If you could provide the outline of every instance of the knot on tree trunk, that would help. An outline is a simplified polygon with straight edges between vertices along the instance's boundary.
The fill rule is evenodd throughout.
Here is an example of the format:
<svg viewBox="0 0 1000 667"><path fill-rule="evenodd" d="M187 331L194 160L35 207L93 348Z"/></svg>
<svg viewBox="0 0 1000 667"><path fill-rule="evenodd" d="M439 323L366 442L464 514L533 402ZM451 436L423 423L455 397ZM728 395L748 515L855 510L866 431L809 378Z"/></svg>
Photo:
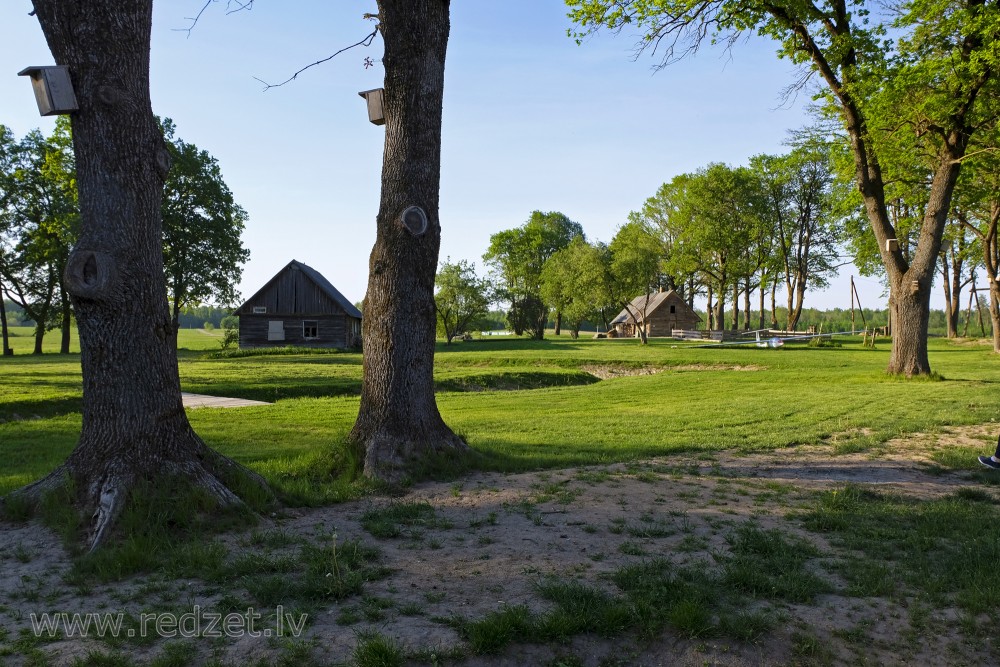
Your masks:
<svg viewBox="0 0 1000 667"><path fill-rule="evenodd" d="M108 85L103 85L98 87L96 94L98 101L105 105L110 106L116 105L124 100L124 96L120 91L113 87Z"/></svg>
<svg viewBox="0 0 1000 667"><path fill-rule="evenodd" d="M165 180L172 165L172 159L166 147L161 145L155 153L155 164L156 170L161 179Z"/></svg>
<svg viewBox="0 0 1000 667"><path fill-rule="evenodd" d="M100 301L106 301L117 282L118 275L117 264L112 256L102 252L84 249L77 249L72 252L68 259L64 276L64 280L67 291L78 298Z"/></svg>

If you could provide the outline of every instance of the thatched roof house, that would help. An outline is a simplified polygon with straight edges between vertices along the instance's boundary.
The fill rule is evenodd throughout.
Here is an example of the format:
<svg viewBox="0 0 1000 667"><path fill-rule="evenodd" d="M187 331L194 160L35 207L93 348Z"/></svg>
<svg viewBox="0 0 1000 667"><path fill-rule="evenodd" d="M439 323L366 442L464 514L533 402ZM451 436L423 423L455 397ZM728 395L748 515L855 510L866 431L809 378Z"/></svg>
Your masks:
<svg viewBox="0 0 1000 667"><path fill-rule="evenodd" d="M349 301L318 271L293 259L257 292L233 313L239 317L239 348L293 346L339 348L350 348L361 344L361 312Z"/></svg>
<svg viewBox="0 0 1000 667"><path fill-rule="evenodd" d="M644 327L647 337L670 337L673 329L699 329L703 321L675 290L664 291L662 287L659 292L639 296L632 300L628 309L623 309L611 323L612 329L618 336L632 337L639 336L639 327Z"/></svg>

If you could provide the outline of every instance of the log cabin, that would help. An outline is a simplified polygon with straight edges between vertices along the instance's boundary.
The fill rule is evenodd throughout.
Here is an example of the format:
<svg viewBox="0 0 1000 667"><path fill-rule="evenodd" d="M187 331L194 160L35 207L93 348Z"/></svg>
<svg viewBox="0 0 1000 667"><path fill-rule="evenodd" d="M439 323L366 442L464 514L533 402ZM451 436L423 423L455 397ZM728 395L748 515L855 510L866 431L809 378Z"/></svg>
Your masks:
<svg viewBox="0 0 1000 667"><path fill-rule="evenodd" d="M619 337L639 337L639 327L645 327L646 337L671 337L673 329L699 329L703 321L675 290L666 291L661 288L659 292L638 296L611 321L612 331Z"/></svg>
<svg viewBox="0 0 1000 667"><path fill-rule="evenodd" d="M294 346L347 349L360 346L362 313L349 301L318 271L294 259L233 313L239 317L239 348Z"/></svg>

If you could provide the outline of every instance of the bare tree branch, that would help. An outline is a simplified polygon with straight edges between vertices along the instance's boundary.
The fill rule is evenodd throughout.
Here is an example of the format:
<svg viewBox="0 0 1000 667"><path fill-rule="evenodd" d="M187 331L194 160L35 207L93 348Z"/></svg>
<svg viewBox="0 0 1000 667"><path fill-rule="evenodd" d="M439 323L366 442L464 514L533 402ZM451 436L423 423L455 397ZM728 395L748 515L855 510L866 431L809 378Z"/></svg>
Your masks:
<svg viewBox="0 0 1000 667"><path fill-rule="evenodd" d="M182 32L186 32L188 39L203 14L207 9L215 0L207 0L194 17L184 17L192 23L186 28L180 28L172 29L173 31Z"/></svg>
<svg viewBox="0 0 1000 667"><path fill-rule="evenodd" d="M243 2L239 0L227 0L227 8L226 15L245 10L249 11L253 9L254 0L247 0ZM230 8L235 5L235 10Z"/></svg>
<svg viewBox="0 0 1000 667"><path fill-rule="evenodd" d="M174 31L185 32L189 38L193 30L196 26L203 14L213 2L217 2L220 0L207 0L194 17L186 17L184 18L192 23L186 28L179 28L173 29ZM226 15L245 10L249 11L253 9L254 0L227 0L226 5Z"/></svg>
<svg viewBox="0 0 1000 667"><path fill-rule="evenodd" d="M266 86L263 91L275 87L280 87L296 79L299 74L313 67L326 62L332 59L341 53L357 46L370 46L373 40L378 33L378 26L372 32L363 39L358 42L343 48L325 58L312 63L300 69L287 79L279 83L271 84L257 77L252 77Z"/></svg>

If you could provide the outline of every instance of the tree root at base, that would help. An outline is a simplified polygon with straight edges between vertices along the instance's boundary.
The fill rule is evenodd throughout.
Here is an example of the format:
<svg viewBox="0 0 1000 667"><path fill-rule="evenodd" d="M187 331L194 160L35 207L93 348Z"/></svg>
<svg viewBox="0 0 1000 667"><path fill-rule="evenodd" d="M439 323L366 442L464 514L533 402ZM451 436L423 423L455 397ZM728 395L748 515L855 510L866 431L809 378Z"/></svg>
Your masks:
<svg viewBox="0 0 1000 667"><path fill-rule="evenodd" d="M25 502L34 507L40 507L47 497L70 485L74 491L71 502L86 519L83 535L84 546L92 553L107 542L114 532L114 528L138 486L168 481L184 484L207 494L219 509L247 508L247 504L227 485L242 480L259 489L269 498L273 497L266 482L261 476L230 459L208 448L198 440L198 455L176 460L158 458L155 462L145 461L139 467L134 457L127 459L119 458L96 465L81 465L81 456L73 456L44 478L11 493L8 498Z"/></svg>

